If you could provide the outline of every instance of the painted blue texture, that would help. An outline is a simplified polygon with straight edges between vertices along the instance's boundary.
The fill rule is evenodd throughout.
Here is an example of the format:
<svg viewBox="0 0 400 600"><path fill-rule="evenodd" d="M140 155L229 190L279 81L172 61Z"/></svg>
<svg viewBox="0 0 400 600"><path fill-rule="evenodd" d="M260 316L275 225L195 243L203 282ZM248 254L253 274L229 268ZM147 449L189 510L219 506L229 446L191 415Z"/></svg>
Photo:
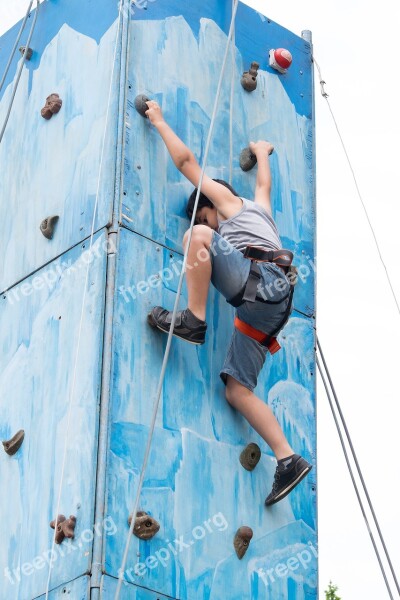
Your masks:
<svg viewBox="0 0 400 600"><path fill-rule="evenodd" d="M270 49L283 47L289 49L292 54L294 61L293 67L285 76L281 77L283 85L291 101L295 105L297 113L301 115L311 116L311 82L312 74L310 68L311 48L308 42L286 29L272 21L243 3L239 2L236 20L236 44L246 66L245 71L255 59L262 69L272 73L277 73L269 66L268 55ZM133 3L131 14L134 21L143 21L148 24L152 20L162 20L183 14L196 39L200 41L201 33L201 22L199 18L199 11L196 5L183 8L181 0L149 0L144 2ZM228 33L231 17L231 2L221 2L217 3L213 0L206 0L201 2L201 18L212 20L226 33ZM223 55L219 54L215 58L221 61Z"/></svg>
<svg viewBox="0 0 400 600"><path fill-rule="evenodd" d="M0 198L2 229L0 240L0 290L7 289L88 236L91 232L93 213L97 198L95 231L110 223L114 185L116 123L118 108L118 93L112 93L108 104L117 28L115 22L98 42L74 30L66 23L57 29L53 38L48 39L40 55L40 67L32 74L28 69L24 69L7 128L0 149ZM42 118L40 112L48 95L56 91L63 100L62 110L49 121ZM50 215L60 215L53 240L47 240L39 230L40 222ZM10 82L0 102L0 124L4 120L12 90ZM45 13L50 3L44 3L44 13L39 15L38 22L45 27L53 13ZM117 90L118 59L112 88ZM103 138L106 132L105 150L102 155ZM109 117L106 130L107 109ZM15 77L16 67L11 71Z"/></svg>
<svg viewBox="0 0 400 600"><path fill-rule="evenodd" d="M0 341L0 439L8 439L21 427L26 431L25 443L14 458L0 452L0 470L7 492L7 504L3 495L0 543L0 600L30 600L43 597L47 576L44 554L50 551L53 531L49 528L57 498L86 269L85 259L96 196L98 200L94 254L90 269L60 512L78 516L74 551L64 544L53 566L50 598L89 599L93 525L94 518L96 462L107 467L105 516L111 526L104 534L101 598L113 599L139 476L167 337L149 328L145 319L153 304L174 305L182 256L181 239L188 226L184 204L192 189L175 168L155 130L133 109L135 95L144 92L161 103L168 121L202 161L231 13L231 3L214 0L185 3L175 0L147 1L147 11L134 6L124 16L129 28L126 114L118 114L121 57L127 48L117 45L114 77L111 81L117 30L117 0L49 0L41 6L32 62L26 64L5 138L0 147L1 266ZM263 500L270 490L276 464L270 449L225 400L219 373L233 326L234 309L211 288L207 313L208 329L206 345L196 348L174 338L140 504L162 525L158 534L146 543L133 536L121 599L154 600L168 597L185 600L317 600L316 470L280 504L266 510ZM295 312L279 339L283 350L268 358L255 392L272 408L294 448L316 465L314 329L314 121L310 44L241 4L236 21L233 186L245 197L252 198L256 172L242 173L238 163L240 151L252 139L270 139L276 148L271 159L274 215L285 246L293 250L301 277L295 293ZM117 120L125 121L123 176L117 230L118 246L112 347L103 347L107 269L106 226L111 223L114 194L118 195ZM229 146L228 136L231 69L228 63L207 170L212 177L228 178ZM105 351L112 353L108 456L97 456L99 401L109 390L101 389L102 357ZM281 46L291 49L294 65L284 77L268 67L268 49ZM233 536L240 525L252 526L254 536L246 556L239 562L233 550ZM263 457L254 472L246 472L239 463L240 452L250 441L259 443ZM249 95L240 86L240 77L254 59L261 63L257 90ZM39 116L46 97L52 91L60 94L64 102L61 112L47 123ZM46 240L39 231L40 221L51 214L60 214L53 241ZM6 111L20 55L14 61L0 104L0 124ZM18 26L0 39L0 69L4 66ZM99 162L108 109L109 116L102 170ZM187 305L184 286L180 307Z"/></svg>
<svg viewBox="0 0 400 600"><path fill-rule="evenodd" d="M31 61L26 63L27 69L32 72L39 68L43 53L48 45L58 34L60 29L66 24L76 32L91 38L99 44L103 36L115 21L118 15L118 1L108 0L100 4L97 0L68 0L68 10L64 7L61 0L48 0L40 5L40 13L31 43L31 47L34 51ZM0 38L0 73L3 73L16 38L22 23L18 23ZM4 86L11 83L21 54L17 51ZM21 45L24 45L28 37L35 10L33 10L24 30L21 40ZM0 100L4 92L4 87L0 94Z"/></svg>
<svg viewBox="0 0 400 600"><path fill-rule="evenodd" d="M0 600L29 600L45 592L53 532L48 523L55 518L67 427L69 404L72 396L72 414L69 432L60 513L77 516L76 543L71 552L64 544L57 548L52 572L51 589L86 572L90 566L95 466L97 447L97 420L100 385L106 254L104 250L105 236L104 232L95 237L84 311L83 329L79 351L74 389L72 385L86 269L87 244L79 245L1 297L0 314L1 347L0 358L0 440L10 439L19 429L25 430L25 439L19 452L11 458L1 450L0 469L7 494L3 496L0 553Z"/></svg>
<svg viewBox="0 0 400 600"><path fill-rule="evenodd" d="M49 600L87 600L90 596L90 581L89 577L85 576L69 582L51 591L48 596ZM35 600L45 600L45 595L43 595Z"/></svg>

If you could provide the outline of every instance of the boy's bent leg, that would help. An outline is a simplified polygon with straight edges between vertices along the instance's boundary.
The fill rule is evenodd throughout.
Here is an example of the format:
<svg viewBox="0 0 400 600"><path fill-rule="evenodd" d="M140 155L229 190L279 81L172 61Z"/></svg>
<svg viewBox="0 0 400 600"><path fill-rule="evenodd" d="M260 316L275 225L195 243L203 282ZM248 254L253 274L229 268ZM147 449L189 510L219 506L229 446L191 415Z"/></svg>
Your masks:
<svg viewBox="0 0 400 600"><path fill-rule="evenodd" d="M213 229L203 224L194 226L188 254L186 276L188 295L188 307L197 318L204 321L206 316L206 308L208 293L211 277L212 269L209 251L213 234ZM189 231L187 231L184 237L183 243L185 250L188 241Z"/></svg>
<svg viewBox="0 0 400 600"><path fill-rule="evenodd" d="M264 501L267 507L285 498L309 472L312 467L305 459L294 453L286 439L282 430L269 407L251 391L230 375L226 375L226 397L229 403L243 415L262 438L266 441L273 451L278 461L271 492Z"/></svg>
<svg viewBox="0 0 400 600"><path fill-rule="evenodd" d="M251 391L231 376L227 374L226 394L226 398L229 403L244 416L249 423L266 442L270 446L278 460L294 454L293 450L289 444L276 418L267 404L266 404Z"/></svg>

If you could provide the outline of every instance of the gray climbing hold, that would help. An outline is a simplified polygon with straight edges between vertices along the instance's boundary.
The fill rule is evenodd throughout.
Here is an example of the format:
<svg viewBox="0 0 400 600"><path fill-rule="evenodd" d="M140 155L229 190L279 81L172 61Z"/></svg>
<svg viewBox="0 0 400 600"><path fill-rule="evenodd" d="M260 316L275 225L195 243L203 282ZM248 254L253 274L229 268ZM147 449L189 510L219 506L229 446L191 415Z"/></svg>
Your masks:
<svg viewBox="0 0 400 600"><path fill-rule="evenodd" d="M30 48L29 47L26 51L25 55L25 59L29 61L30 60L31 60L33 54L33 50ZM24 54L26 46L22 46L18 49L22 56Z"/></svg>
<svg viewBox="0 0 400 600"><path fill-rule="evenodd" d="M257 157L251 151L249 147L248 147L244 149L243 149L240 155L240 159L239 160L241 169L244 171L249 171L254 167L257 162Z"/></svg>
<svg viewBox="0 0 400 600"><path fill-rule="evenodd" d="M250 68L248 72L244 72L241 80L241 84L244 89L249 92L254 91L257 87L257 78L258 70L260 65L256 62L252 62Z"/></svg>
<svg viewBox="0 0 400 600"><path fill-rule="evenodd" d="M11 456L15 454L19 449L21 446L23 442L25 433L24 430L19 430L11 439L6 441L2 441L4 449L7 454Z"/></svg>
<svg viewBox="0 0 400 600"><path fill-rule="evenodd" d="M137 96L136 97L134 103L135 108L140 115L144 117L146 117L146 112L149 108L146 103L147 102L151 100L145 95L141 94Z"/></svg>
<svg viewBox="0 0 400 600"><path fill-rule="evenodd" d="M47 217L48 218L44 219L40 225L40 230L44 236L48 239L52 239L55 227L56 224L59 218L58 214L53 216Z"/></svg>
<svg viewBox="0 0 400 600"><path fill-rule="evenodd" d="M160 528L160 524L152 517L145 512L144 511L137 512L134 526L133 530L133 534L137 537L144 540L148 540L152 538L156 535ZM132 515L129 515L128 522L129 526L131 525Z"/></svg>
<svg viewBox="0 0 400 600"><path fill-rule="evenodd" d="M239 559L242 559L249 547L250 542L253 536L253 532L251 528L247 526L241 526L237 531L235 535L234 542L234 547L237 555Z"/></svg>
<svg viewBox="0 0 400 600"><path fill-rule="evenodd" d="M241 464L246 470L251 471L255 468L259 461L261 457L261 451L258 445L254 443L250 443L242 452L239 459Z"/></svg>

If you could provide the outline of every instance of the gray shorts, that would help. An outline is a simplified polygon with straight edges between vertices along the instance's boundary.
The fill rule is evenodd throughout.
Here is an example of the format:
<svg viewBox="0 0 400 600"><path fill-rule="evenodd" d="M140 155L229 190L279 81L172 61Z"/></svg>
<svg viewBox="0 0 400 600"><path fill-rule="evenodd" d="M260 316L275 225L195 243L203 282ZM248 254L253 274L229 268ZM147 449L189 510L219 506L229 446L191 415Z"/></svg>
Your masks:
<svg viewBox="0 0 400 600"><path fill-rule="evenodd" d="M271 333L278 327L284 316L287 308L290 284L280 268L272 263L259 263L260 270L262 276L259 289L260 293L269 302L246 302L236 309L239 318L255 328L267 333ZM212 284L228 301L242 290L248 278L251 264L250 260L245 258L242 253L216 232L214 232L210 249L210 254L212 266ZM257 378L263 366L268 351L266 347L234 328L228 351L220 375L225 384L228 374L247 388L253 391L257 384Z"/></svg>

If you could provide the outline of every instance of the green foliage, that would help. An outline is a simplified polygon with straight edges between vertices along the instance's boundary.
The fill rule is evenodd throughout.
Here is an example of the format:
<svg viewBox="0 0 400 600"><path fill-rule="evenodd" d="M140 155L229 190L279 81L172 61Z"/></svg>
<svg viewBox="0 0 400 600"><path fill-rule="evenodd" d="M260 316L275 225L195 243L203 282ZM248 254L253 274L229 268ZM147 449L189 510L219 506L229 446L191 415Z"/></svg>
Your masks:
<svg viewBox="0 0 400 600"><path fill-rule="evenodd" d="M339 588L331 583L330 581L328 589L326 590L325 591L326 600L341 600L341 599L336 593L338 589Z"/></svg>

